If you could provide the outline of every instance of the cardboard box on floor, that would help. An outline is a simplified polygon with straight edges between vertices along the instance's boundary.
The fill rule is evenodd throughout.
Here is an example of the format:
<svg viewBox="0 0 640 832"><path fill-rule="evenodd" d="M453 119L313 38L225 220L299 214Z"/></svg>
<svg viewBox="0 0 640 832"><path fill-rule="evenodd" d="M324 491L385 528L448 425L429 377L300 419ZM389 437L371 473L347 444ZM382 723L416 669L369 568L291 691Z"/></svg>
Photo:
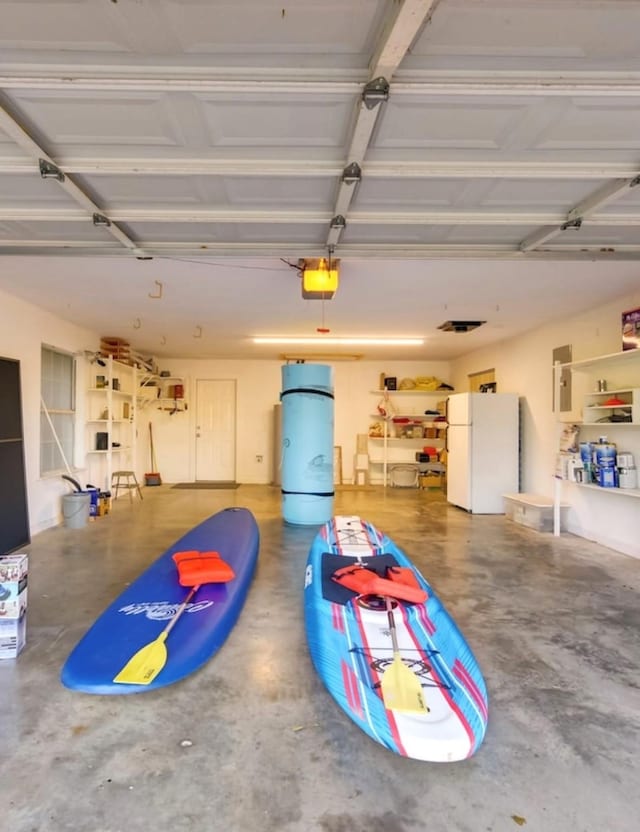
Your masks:
<svg viewBox="0 0 640 832"><path fill-rule="evenodd" d="M441 474L425 474L419 476L419 484L420 488L424 489L437 488L441 488L443 480Z"/></svg>
<svg viewBox="0 0 640 832"><path fill-rule="evenodd" d="M0 659L15 658L25 646L26 636L27 587L28 577L28 556L24 554L14 554L10 555L0 555Z"/></svg>

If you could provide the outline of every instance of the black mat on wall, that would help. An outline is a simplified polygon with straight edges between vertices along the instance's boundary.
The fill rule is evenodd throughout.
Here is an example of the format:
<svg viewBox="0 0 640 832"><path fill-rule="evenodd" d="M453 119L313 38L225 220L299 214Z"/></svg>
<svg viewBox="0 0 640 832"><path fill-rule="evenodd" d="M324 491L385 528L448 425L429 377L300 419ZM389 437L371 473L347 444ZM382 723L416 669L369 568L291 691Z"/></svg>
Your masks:
<svg viewBox="0 0 640 832"><path fill-rule="evenodd" d="M24 457L21 396L20 363L12 359L0 358L0 390L2 390L2 404L0 408L0 552L11 552L30 542Z"/></svg>
<svg viewBox="0 0 640 832"><path fill-rule="evenodd" d="M175 489L196 489L200 490L237 489L240 484L233 482L218 482L198 481L200 482L184 483L179 483L172 486Z"/></svg>

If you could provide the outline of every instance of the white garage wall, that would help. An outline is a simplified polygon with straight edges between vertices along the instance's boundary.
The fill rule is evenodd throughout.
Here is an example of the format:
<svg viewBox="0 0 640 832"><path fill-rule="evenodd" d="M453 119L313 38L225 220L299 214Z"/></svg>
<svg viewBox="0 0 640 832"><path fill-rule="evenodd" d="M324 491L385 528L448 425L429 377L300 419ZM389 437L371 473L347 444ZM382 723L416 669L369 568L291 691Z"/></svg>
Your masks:
<svg viewBox="0 0 640 832"><path fill-rule="evenodd" d="M271 482L273 469L273 407L280 401L282 361L233 361L162 359L160 368L185 379L186 395L189 407L186 413L170 414L150 407L139 413L138 471L149 470L148 435L148 422L153 421L153 434L158 466L164 482L192 481L195 475L195 450L196 408L194 399L197 379L235 379L237 383L237 449L236 480L241 483L256 484ZM340 361L333 364L335 401L335 444L342 446L344 479L348 481L353 477L352 466L356 445L356 435L367 431L380 396L370 393L378 389L380 373L396 377L434 376L449 382L450 362L394 362ZM256 456L262 456L262 463L256 461Z"/></svg>
<svg viewBox="0 0 640 832"><path fill-rule="evenodd" d="M89 331L65 322L34 306L0 292L0 356L20 361L25 459L25 468L30 525L32 535L62 521L62 495L70 492L71 488L57 475L41 478L39 468L41 367L41 347L43 343L69 353L77 353L90 348L97 343L97 336ZM82 442L84 438L82 423L84 416L84 396L79 392L77 399L79 425L76 436L76 462L83 467ZM79 364L78 390L82 391L86 387L83 375L84 361ZM87 472L80 469L76 478L83 481Z"/></svg>
<svg viewBox="0 0 640 832"><path fill-rule="evenodd" d="M487 349L479 350L452 362L452 378L457 389L468 389L468 374L495 367L498 392L517 392L521 398L522 430L522 472L521 491L552 496L554 487L554 462L558 447L559 429L552 411L552 350L567 343L573 346L573 361L622 351L621 312L640 306L640 291L566 320L542 327ZM608 493L601 493L562 483L563 498L573 506L568 517L570 531L640 558L640 501L636 498ZM623 434L610 432L609 439L624 443L624 449L635 453L636 462L640 463L640 431L631 429ZM634 378L628 378L625 383L640 386L640 360L628 371ZM580 409L579 392L573 406Z"/></svg>
<svg viewBox="0 0 640 832"><path fill-rule="evenodd" d="M551 411L551 352L557 345L572 344L574 360L620 351L620 311L640 306L640 291L573 318L529 332L488 349L483 349L452 362L338 362L334 363L336 443L342 446L345 478L350 479L357 433L366 433L378 399L371 391L377 390L381 371L399 378L434 374L461 390L467 389L467 374L495 367L499 391L516 391L522 399L523 427L523 490L551 495L558 429ZM39 478L40 350L42 342L72 353L94 348L99 342L98 334L61 320L33 306L0 291L0 355L21 361L26 474L32 535L61 521L61 496L70 489L59 477ZM192 397L196 378L235 378L238 392L237 480L246 483L270 483L273 467L272 412L281 388L280 361L163 361L161 366L186 379L187 397ZM598 493L563 484L564 496L573 505L569 517L571 531L640 558L640 506L634 498ZM188 413L171 415L148 409L138 413L139 455L137 470L141 477L148 468L148 420L153 419L159 468L167 483L194 479L195 402L191 399ZM77 479L84 482L86 475L81 445L83 436L84 396L78 395ZM79 362L78 391L86 388L83 362ZM631 449L640 461L639 437ZM629 381L640 386L640 378Z"/></svg>

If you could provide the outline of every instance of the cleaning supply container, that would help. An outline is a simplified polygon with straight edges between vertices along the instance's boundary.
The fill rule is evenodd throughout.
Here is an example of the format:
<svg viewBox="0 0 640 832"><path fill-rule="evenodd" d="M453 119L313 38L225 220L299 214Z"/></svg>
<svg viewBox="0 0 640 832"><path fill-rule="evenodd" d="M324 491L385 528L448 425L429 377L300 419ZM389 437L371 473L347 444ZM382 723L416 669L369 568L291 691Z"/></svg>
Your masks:
<svg viewBox="0 0 640 832"><path fill-rule="evenodd" d="M90 514L91 500L91 493L82 491L64 495L62 496L64 525L68 528L83 528L88 522Z"/></svg>
<svg viewBox="0 0 640 832"><path fill-rule="evenodd" d="M637 471L634 460L633 454L628 452L619 452L617 457L619 488L624 489L635 489L638 485Z"/></svg>
<svg viewBox="0 0 640 832"><path fill-rule="evenodd" d="M81 493L88 493L90 497L90 517L98 517L99 489L96 487L88 484L85 490Z"/></svg>

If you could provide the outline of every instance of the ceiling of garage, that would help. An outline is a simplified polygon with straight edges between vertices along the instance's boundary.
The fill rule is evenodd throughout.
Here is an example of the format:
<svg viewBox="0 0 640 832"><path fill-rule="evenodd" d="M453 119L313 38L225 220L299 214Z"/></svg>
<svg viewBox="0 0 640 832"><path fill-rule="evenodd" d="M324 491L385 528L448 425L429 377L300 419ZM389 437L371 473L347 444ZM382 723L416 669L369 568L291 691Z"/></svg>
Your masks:
<svg viewBox="0 0 640 832"><path fill-rule="evenodd" d="M420 335L429 338L429 357L449 357L522 330L525 301L528 327L625 293L637 286L640 233L640 3L630 0L302 0L289 5L269 0L35 0L0 1L0 287L99 331L127 338L159 354L259 356L247 337L262 334L314 335L323 322L336 335ZM327 256L341 259L342 281L335 299L324 304L300 299L297 258ZM437 325L450 318L483 318L488 325L463 337L439 332ZM611 263L605 286L596 260Z"/></svg>

